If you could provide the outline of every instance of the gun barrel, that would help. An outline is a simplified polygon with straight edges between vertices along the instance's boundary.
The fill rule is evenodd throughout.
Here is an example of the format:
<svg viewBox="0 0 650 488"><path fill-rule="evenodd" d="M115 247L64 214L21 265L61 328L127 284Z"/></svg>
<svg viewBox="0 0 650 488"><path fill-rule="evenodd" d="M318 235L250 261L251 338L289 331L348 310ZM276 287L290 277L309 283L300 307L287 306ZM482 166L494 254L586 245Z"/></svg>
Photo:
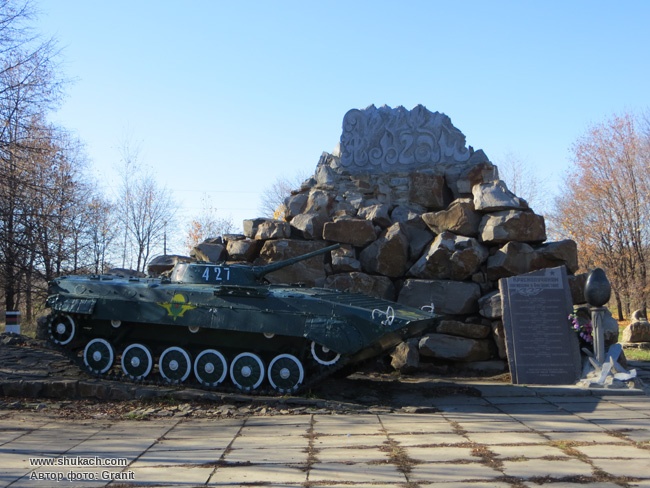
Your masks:
<svg viewBox="0 0 650 488"><path fill-rule="evenodd" d="M269 264L260 266L255 266L253 269L254 276L258 279L269 273L296 263L325 253L332 250L338 249L341 245L339 244L335 244L306 254Z"/></svg>

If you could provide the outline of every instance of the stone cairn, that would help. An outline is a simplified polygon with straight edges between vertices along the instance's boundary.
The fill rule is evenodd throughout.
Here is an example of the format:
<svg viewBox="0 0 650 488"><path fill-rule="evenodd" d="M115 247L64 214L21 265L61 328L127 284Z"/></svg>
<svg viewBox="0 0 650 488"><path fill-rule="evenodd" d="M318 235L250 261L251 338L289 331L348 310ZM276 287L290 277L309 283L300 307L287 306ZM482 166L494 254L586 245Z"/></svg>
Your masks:
<svg viewBox="0 0 650 488"><path fill-rule="evenodd" d="M320 256L267 275L271 283L296 283L362 293L417 307L432 305L443 318L436 330L398 346L392 356L392 367L405 373L421 369L453 371L456 365L476 372L499 373L507 370L498 279L549 267L565 265L570 278L575 303L581 303L584 279L573 276L578 268L577 249L574 241L547 242L544 217L534 213L525 200L511 193L484 152L466 146L465 138L446 115L418 106L412 109L371 106L363 110L350 110L344 117L340 143L332 153L323 153L312 177L291 193L273 219L258 218L243 221L244 235L229 235L203 242L192 251L195 258L216 262L225 260L263 264L296 256L336 243L342 244L324 267Z"/></svg>

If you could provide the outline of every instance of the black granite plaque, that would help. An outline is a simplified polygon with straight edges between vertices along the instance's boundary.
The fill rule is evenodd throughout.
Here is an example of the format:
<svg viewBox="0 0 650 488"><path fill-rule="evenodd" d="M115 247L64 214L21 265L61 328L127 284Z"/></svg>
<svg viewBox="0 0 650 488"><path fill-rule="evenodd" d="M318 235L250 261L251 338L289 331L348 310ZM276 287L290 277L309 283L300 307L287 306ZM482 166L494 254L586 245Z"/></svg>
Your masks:
<svg viewBox="0 0 650 488"><path fill-rule="evenodd" d="M507 352L513 384L574 384L579 380L581 372L581 360L578 339L570 327L568 316L573 310L571 296L565 267L549 268L509 278L498 280L502 300L503 318Z"/></svg>

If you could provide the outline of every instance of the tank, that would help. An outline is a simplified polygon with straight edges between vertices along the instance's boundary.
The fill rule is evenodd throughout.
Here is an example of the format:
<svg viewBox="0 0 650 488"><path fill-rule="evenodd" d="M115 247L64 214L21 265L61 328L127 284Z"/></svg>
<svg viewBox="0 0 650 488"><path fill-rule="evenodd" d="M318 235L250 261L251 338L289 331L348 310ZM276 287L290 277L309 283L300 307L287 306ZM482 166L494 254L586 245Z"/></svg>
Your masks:
<svg viewBox="0 0 650 488"><path fill-rule="evenodd" d="M176 264L168 277L140 278L111 275L73 275L56 278L50 282L47 306L51 309L47 322L51 341L64 347L82 361L85 368L96 375L121 374L132 380L159 379L171 384L194 383L208 389L238 389L246 392L267 391L285 394L308 388L340 369L386 352L405 339L422 333L437 323L432 306L423 310L360 294L298 285L271 285L264 278L267 274L300 261L327 253L340 246L334 245L293 258L260 266L238 264L194 262Z"/></svg>

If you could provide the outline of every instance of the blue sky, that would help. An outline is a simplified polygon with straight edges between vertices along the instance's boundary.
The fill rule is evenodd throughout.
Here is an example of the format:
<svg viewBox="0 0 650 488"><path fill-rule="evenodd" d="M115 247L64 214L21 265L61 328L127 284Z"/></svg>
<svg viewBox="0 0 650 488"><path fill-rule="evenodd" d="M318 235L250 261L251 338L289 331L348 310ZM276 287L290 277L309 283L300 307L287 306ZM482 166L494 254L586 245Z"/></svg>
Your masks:
<svg viewBox="0 0 650 488"><path fill-rule="evenodd" d="M220 218L231 218L237 227L243 219L258 217L260 194L278 178L312 173L322 152L332 150L340 138L342 117L350 109L385 105L411 108L419 104L448 115L475 149L483 149L495 164L509 152L518 155L556 190L570 164L570 147L592 124L602 122L615 113L644 111L650 107L650 66L647 61L650 44L650 2L644 1L401 1L254 1L36 0L41 14L36 27L44 36L55 36L62 48L63 74L75 80L54 120L74 132L85 144L93 169L110 195L116 185L121 148L127 140L140 146L140 162L153 168L160 185L173 189L182 224L200 211L202 196L208 195Z"/></svg>

